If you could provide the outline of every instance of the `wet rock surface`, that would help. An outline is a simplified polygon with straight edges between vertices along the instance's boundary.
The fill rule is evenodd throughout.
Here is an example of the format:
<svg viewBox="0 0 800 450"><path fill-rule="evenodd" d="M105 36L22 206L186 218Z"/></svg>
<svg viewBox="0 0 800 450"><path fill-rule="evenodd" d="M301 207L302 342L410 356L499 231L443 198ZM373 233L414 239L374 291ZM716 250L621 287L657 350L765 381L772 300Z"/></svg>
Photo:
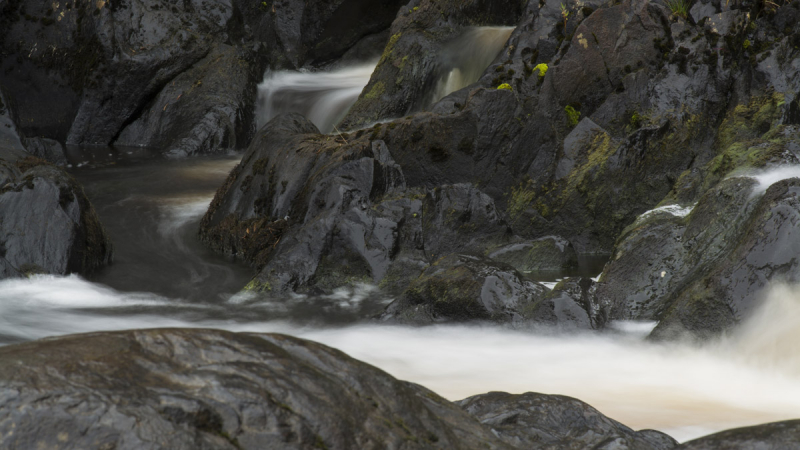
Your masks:
<svg viewBox="0 0 800 450"><path fill-rule="evenodd" d="M0 348L0 442L4 448L60 448L66 443L79 448L259 449L268 448L320 448L339 449L362 448L510 448L460 408L420 386L397 380L377 369L322 345L282 335L237 334L208 330L150 330L72 336Z"/></svg>
<svg viewBox="0 0 800 450"><path fill-rule="evenodd" d="M538 283L525 281L513 268L475 257L464 255L450 255L435 262L416 279L412 281L400 298L389 305L379 319L384 322L411 324L427 324L441 322L455 322L478 321L501 323L522 323L548 291L547 288Z"/></svg>
<svg viewBox="0 0 800 450"><path fill-rule="evenodd" d="M744 449L757 449L771 450L795 448L800 446L800 420L778 422L728 430L690 441L676 447L680 449L703 450L719 449L723 448L735 450Z"/></svg>
<svg viewBox="0 0 800 450"><path fill-rule="evenodd" d="M0 51L3 55L0 76L18 109L24 135L48 138L72 145L121 145L154 146L176 157L246 147L254 132L253 102L257 85L266 68L298 68L312 61L319 63L338 57L362 39L387 29L401 3L396 0L369 2L358 0L302 3L195 0L175 4L158 0L109 2L5 2L0 17Z"/></svg>
<svg viewBox="0 0 800 450"><path fill-rule="evenodd" d="M83 189L72 177L51 163L30 154L39 152L56 160L63 161L64 157L61 147L57 142L40 139L20 139L15 118L12 114L11 105L4 106L0 110L0 279L40 273L52 274L89 273L110 263L112 258L111 243ZM6 98L0 93L0 104Z"/></svg>
<svg viewBox="0 0 800 450"><path fill-rule="evenodd" d="M678 443L667 435L654 430L634 431L624 425L605 416L591 406L576 399L563 396L528 393L517 395L500 392L491 392L464 399L456 403L486 426L491 428L492 432L508 444L516 448L541 449L650 449L657 450L674 448Z"/></svg>

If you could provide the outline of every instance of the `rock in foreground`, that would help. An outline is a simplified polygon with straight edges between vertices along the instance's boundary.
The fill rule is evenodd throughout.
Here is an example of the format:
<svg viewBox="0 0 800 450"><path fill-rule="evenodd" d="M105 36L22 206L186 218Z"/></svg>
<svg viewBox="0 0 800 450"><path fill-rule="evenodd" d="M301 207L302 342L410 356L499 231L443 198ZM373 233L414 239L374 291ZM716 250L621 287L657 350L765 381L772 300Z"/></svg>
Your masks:
<svg viewBox="0 0 800 450"><path fill-rule="evenodd" d="M457 403L487 426L492 427L492 432L509 444L517 448L600 449L671 449L678 443L669 436L654 430L644 430L636 432L626 426L603 415L593 407L579 400L564 396L529 393L514 395L502 392L492 392L468 398Z"/></svg>
<svg viewBox="0 0 800 450"><path fill-rule="evenodd" d="M377 369L325 346L285 336L243 334L206 330L149 330L72 336L0 348L0 448L46 448L187 449L336 449L509 448L486 428L455 405L420 386L397 380Z"/></svg>

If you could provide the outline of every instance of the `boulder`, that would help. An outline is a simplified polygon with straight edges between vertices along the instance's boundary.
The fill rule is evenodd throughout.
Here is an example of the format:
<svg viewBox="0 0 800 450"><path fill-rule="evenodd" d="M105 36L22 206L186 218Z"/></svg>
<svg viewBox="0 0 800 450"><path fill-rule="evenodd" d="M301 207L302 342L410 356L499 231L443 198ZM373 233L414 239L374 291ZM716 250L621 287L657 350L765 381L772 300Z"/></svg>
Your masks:
<svg viewBox="0 0 800 450"><path fill-rule="evenodd" d="M589 405L576 399L558 395L549 395L530 392L517 395L500 392L492 392L463 399L456 403L486 426L491 428L492 432L504 441L515 448L536 449L619 449L664 450L674 448L678 442L667 435L654 430L634 431L628 427L605 416Z"/></svg>
<svg viewBox="0 0 800 450"><path fill-rule="evenodd" d="M88 274L110 263L112 258L111 244L92 206L80 185L70 176L43 160L30 156L18 159L11 157L0 148L0 242L0 279L38 273L43 273L63 275L73 273Z"/></svg>
<svg viewBox="0 0 800 450"><path fill-rule="evenodd" d="M51 150L62 148L57 142L41 139L20 139L10 105L5 105L2 89L0 92L0 130L0 279L23 276L35 273L63 274L76 273L87 274L111 262L112 256L111 244L92 206L81 187L71 176L47 161L26 152L31 149L37 150L37 144ZM58 159L59 153L53 152L45 155ZM60 158L65 158L62 151Z"/></svg>
<svg viewBox="0 0 800 450"><path fill-rule="evenodd" d="M378 319L385 322L422 325L432 323L478 321L501 323L521 323L526 319L525 315L549 291L543 285L525 280L510 267L492 263L477 257L453 254L442 258L431 265L417 279L413 280L401 297L390 304Z"/></svg>
<svg viewBox="0 0 800 450"><path fill-rule="evenodd" d="M520 272L547 272L562 273L578 267L578 256L569 241L557 236L546 236L539 239L515 242L489 251L486 255L491 259L511 265Z"/></svg>
<svg viewBox="0 0 800 450"><path fill-rule="evenodd" d="M4 448L101 448L208 449L323 448L333 449L436 448L511 448L460 408L421 386L395 379L384 372L323 345L281 335L235 334L221 330L152 330L89 334L50 339L0 348L0 445Z"/></svg>
<svg viewBox="0 0 800 450"><path fill-rule="evenodd" d="M598 330L604 328L609 319L609 304L600 301L596 294L596 284L591 278L572 277L561 281L525 314L536 323L540 323L558 327L564 329Z"/></svg>

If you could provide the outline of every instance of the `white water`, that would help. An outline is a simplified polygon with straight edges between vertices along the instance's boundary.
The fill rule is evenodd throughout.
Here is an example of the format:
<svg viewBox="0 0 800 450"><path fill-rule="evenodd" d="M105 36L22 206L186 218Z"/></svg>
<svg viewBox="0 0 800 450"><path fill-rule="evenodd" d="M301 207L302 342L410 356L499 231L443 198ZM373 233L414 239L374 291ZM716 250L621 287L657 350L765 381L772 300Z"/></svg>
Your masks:
<svg viewBox="0 0 800 450"><path fill-rule="evenodd" d="M302 113L324 133L332 132L335 124L342 119L361 93L368 82L377 63L373 62L355 66L342 68L327 72L291 71L268 72L258 87L258 97L256 105L257 126L260 128L279 113L297 112Z"/></svg>
<svg viewBox="0 0 800 450"><path fill-rule="evenodd" d="M754 197L762 194L772 185L780 181L793 178L800 178L800 166L781 166L769 170L737 174L730 178L751 178L757 181L758 183L752 194Z"/></svg>
<svg viewBox="0 0 800 450"><path fill-rule="evenodd" d="M458 37L444 47L439 63L442 74L437 81L435 88L427 104L432 104L451 93L475 83L504 47L515 27L470 27Z"/></svg>
<svg viewBox="0 0 800 450"><path fill-rule="evenodd" d="M452 400L493 390L520 393L530 391L573 396L591 404L604 413L636 429L656 428L684 440L726 428L800 417L800 289L779 286L771 291L763 309L737 334L701 348L683 344L651 344L642 340L653 324L621 323L615 327L623 332L603 334L566 334L545 330L535 332L489 327L443 326L412 328L377 325L362 325L337 328L302 327L285 322L262 319L219 319L231 305L195 305L146 293L123 293L75 277L40 276L30 279L0 281L0 328L7 342L89 331L158 327L211 327L234 331L279 332L319 341L381 368L399 378L417 382ZM364 290L348 294L344 290L332 296L346 303L359 302ZM261 304L237 304L243 313L260 311Z"/></svg>
<svg viewBox="0 0 800 450"><path fill-rule="evenodd" d="M343 119L369 81L377 62L367 63L325 71L313 72L308 70L267 72L263 81L259 84L256 111L257 127L261 127L278 114L293 112L303 113L324 134L335 132L334 125ZM455 91L476 82L501 51L514 27L471 27L444 47L438 64L440 73L434 87L426 96L423 106L427 106Z"/></svg>

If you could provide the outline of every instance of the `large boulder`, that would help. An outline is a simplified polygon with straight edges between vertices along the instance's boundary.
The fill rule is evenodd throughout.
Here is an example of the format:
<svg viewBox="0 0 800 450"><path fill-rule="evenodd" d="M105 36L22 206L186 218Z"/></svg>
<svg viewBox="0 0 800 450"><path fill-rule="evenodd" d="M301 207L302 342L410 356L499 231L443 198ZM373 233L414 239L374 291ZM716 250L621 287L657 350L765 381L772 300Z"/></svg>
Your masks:
<svg viewBox="0 0 800 450"><path fill-rule="evenodd" d="M466 398L456 403L486 426L491 427L493 433L515 448L538 449L599 449L664 450L674 448L678 443L667 435L654 430L634 431L628 427L603 415L591 406L579 400L565 396L540 394L530 392L518 395L509 394L504 392L492 392Z"/></svg>
<svg viewBox="0 0 800 450"><path fill-rule="evenodd" d="M463 410L421 386L395 379L386 373L323 345L281 335L238 334L211 330L150 330L70 336L0 348L0 446L4 448L72 448L237 449L290 448L302 449L483 448L505 449L509 447Z"/></svg>
<svg viewBox="0 0 800 450"><path fill-rule="evenodd" d="M328 290L356 282L381 283L391 292L404 290L408 281L417 277L425 267L443 256L457 252L481 254L485 248L503 245L511 238L507 224L496 208L493 200L474 186L466 184L445 185L429 190L407 188L403 171L394 161L383 142L349 135L321 136L315 127L298 113L273 118L258 134L239 165L233 170L226 183L218 192L201 224L201 238L217 251L242 258L260 270L251 287L275 293L316 289Z"/></svg>

